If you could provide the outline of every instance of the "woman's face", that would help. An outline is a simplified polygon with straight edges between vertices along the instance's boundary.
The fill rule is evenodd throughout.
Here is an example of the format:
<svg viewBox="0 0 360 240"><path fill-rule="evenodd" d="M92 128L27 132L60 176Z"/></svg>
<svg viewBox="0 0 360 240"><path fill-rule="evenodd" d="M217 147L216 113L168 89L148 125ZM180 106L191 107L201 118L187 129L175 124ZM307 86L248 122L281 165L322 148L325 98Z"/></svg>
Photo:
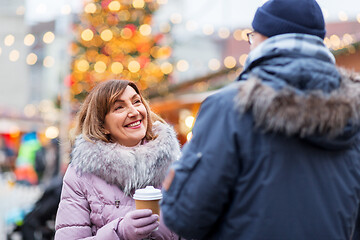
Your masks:
<svg viewBox="0 0 360 240"><path fill-rule="evenodd" d="M106 134L110 134L112 140L117 142L122 145L129 147L137 145L145 136L147 128L147 118L148 118L145 106L142 102L140 97L132 87L127 86L122 95L117 99L112 107L105 117L105 122L104 126Z"/></svg>

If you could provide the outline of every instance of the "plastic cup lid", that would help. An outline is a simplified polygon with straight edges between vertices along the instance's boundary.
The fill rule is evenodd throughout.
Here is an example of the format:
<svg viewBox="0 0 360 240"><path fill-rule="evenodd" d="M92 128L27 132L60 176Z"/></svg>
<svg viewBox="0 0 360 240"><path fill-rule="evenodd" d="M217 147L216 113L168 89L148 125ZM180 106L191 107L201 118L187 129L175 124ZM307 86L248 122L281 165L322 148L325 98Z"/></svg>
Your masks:
<svg viewBox="0 0 360 240"><path fill-rule="evenodd" d="M162 199L162 194L160 189L156 189L152 186L146 186L146 188L141 189L137 189L133 197L136 200L155 200Z"/></svg>

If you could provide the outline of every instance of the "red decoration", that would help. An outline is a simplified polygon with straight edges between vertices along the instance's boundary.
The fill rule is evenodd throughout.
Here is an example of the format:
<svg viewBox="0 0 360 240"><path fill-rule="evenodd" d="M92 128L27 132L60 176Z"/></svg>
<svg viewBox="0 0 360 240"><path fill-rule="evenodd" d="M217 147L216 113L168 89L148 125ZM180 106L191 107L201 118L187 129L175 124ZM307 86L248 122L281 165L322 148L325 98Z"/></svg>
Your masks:
<svg viewBox="0 0 360 240"><path fill-rule="evenodd" d="M154 39L155 43L157 43L164 38L164 35L160 33L156 35L155 34Z"/></svg>
<svg viewBox="0 0 360 240"><path fill-rule="evenodd" d="M146 64L150 62L150 59L148 57L144 56L139 56L137 59L137 60L139 63L141 68L143 68Z"/></svg>
<svg viewBox="0 0 360 240"><path fill-rule="evenodd" d="M70 75L67 75L64 79L64 85L67 87L71 87L74 83L74 78L73 76L69 74Z"/></svg>
<svg viewBox="0 0 360 240"><path fill-rule="evenodd" d="M112 0L103 0L101 3L102 8L104 9L108 8L108 6Z"/></svg>
<svg viewBox="0 0 360 240"><path fill-rule="evenodd" d="M133 34L136 30L138 28L133 24L128 24L123 27L126 28L127 28L131 30Z"/></svg>

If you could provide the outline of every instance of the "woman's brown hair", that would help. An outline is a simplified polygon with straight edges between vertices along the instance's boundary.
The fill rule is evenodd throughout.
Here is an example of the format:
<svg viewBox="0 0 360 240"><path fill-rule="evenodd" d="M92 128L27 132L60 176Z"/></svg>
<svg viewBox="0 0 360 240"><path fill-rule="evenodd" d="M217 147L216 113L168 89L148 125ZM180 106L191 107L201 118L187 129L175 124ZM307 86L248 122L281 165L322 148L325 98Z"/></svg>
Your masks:
<svg viewBox="0 0 360 240"><path fill-rule="evenodd" d="M146 141L152 140L156 138L152 130L152 126L155 121L159 121L165 123L163 119L151 111L148 102L143 97L135 83L127 80L107 80L96 85L88 95L80 108L79 112L77 113L75 129L71 141L73 143L77 135L82 134L85 139L89 141L96 140L101 140L105 142L112 142L110 137L105 132L104 125L105 117L115 102L122 94L127 86L132 87L139 96L146 109L147 115L147 128L145 136Z"/></svg>

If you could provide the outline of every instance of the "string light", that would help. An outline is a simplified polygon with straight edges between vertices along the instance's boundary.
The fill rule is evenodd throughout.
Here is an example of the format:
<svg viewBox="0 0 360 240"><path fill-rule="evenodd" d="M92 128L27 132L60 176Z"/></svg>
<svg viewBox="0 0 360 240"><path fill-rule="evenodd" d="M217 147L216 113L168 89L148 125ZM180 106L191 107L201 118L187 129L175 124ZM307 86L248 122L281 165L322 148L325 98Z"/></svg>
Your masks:
<svg viewBox="0 0 360 240"><path fill-rule="evenodd" d="M195 118L194 117L190 115L189 117L188 115L185 119L185 124L188 128L192 128L193 125L195 121Z"/></svg>
<svg viewBox="0 0 360 240"><path fill-rule="evenodd" d="M31 53L27 56L26 61L28 65L34 65L37 61L37 55L33 53Z"/></svg>
<svg viewBox="0 0 360 240"><path fill-rule="evenodd" d="M219 70L221 65L219 60L218 60L214 58L210 60L208 64L209 69L213 71L215 71Z"/></svg>
<svg viewBox="0 0 360 240"><path fill-rule="evenodd" d="M27 104L24 108L24 115L29 118L34 117L36 115L37 111L36 107L34 106L36 105L31 104Z"/></svg>
<svg viewBox="0 0 360 240"><path fill-rule="evenodd" d="M239 29L238 29L234 31L233 34L234 39L238 41L244 40L242 36L242 31Z"/></svg>
<svg viewBox="0 0 360 240"><path fill-rule="evenodd" d="M170 24L168 23L161 23L159 28L162 33L166 33L170 32L171 28Z"/></svg>
<svg viewBox="0 0 360 240"><path fill-rule="evenodd" d="M141 8L144 8L145 2L142 0L133 0L133 7L135 8L139 8L137 9Z"/></svg>
<svg viewBox="0 0 360 240"><path fill-rule="evenodd" d="M151 26L147 24L144 24L140 26L139 29L140 33L144 36L146 36L150 35L152 30Z"/></svg>
<svg viewBox="0 0 360 240"><path fill-rule="evenodd" d="M120 74L123 70L123 65L119 62L113 62L111 65L111 71L115 74Z"/></svg>
<svg viewBox="0 0 360 240"><path fill-rule="evenodd" d="M226 28L220 28L218 32L218 34L220 38L225 39L229 37L230 35L230 30Z"/></svg>
<svg viewBox="0 0 360 240"><path fill-rule="evenodd" d="M161 64L161 71L165 74L170 74L173 70L173 66L172 64L168 62L165 62Z"/></svg>
<svg viewBox="0 0 360 240"><path fill-rule="evenodd" d="M20 55L20 54L18 50L12 50L9 54L9 59L10 61L15 62L19 59Z"/></svg>
<svg viewBox="0 0 360 240"><path fill-rule="evenodd" d="M48 68L52 67L55 63L55 59L54 58L50 56L46 56L43 61L43 65Z"/></svg>
<svg viewBox="0 0 360 240"><path fill-rule="evenodd" d="M35 42L35 36L32 34L27 34L24 39L24 43L26 46L30 46L34 44L33 43Z"/></svg>
<svg viewBox="0 0 360 240"><path fill-rule="evenodd" d="M182 15L178 13L173 13L170 17L170 21L174 24L180 24L182 21Z"/></svg>
<svg viewBox="0 0 360 240"><path fill-rule="evenodd" d="M342 21L347 21L348 20L348 16L347 15L344 11L340 11L338 15L341 22Z"/></svg>
<svg viewBox="0 0 360 240"><path fill-rule="evenodd" d="M95 63L94 68L94 69L97 73L101 73L105 72L107 67L105 62L101 61L99 61Z"/></svg>
<svg viewBox="0 0 360 240"><path fill-rule="evenodd" d="M232 56L227 56L224 60L224 65L225 67L230 69L235 67L236 65L236 59Z"/></svg>
<svg viewBox="0 0 360 240"><path fill-rule="evenodd" d="M207 24L205 24L202 29L203 33L206 35L210 35L214 33L214 29L213 25Z"/></svg>
<svg viewBox="0 0 360 240"><path fill-rule="evenodd" d="M86 59L80 59L82 60L78 60L75 64L77 69L82 72L86 72L89 68L89 64L88 61L84 60Z"/></svg>
<svg viewBox="0 0 360 240"><path fill-rule="evenodd" d="M100 35L101 39L105 41L109 41L113 38L113 34L111 30L110 29L106 29L102 31Z"/></svg>
<svg viewBox="0 0 360 240"><path fill-rule="evenodd" d="M339 47L340 43L341 43L340 38L336 35L331 35L330 38L331 46L335 47L335 48Z"/></svg>
<svg viewBox="0 0 360 240"><path fill-rule="evenodd" d="M97 8L95 4L93 3L89 3L85 6L84 11L87 13L92 14L96 12Z"/></svg>
<svg viewBox="0 0 360 240"><path fill-rule="evenodd" d="M130 72L135 73L139 71L140 69L140 65L137 61L133 60L134 61L130 61L128 65L128 68Z"/></svg>
<svg viewBox="0 0 360 240"><path fill-rule="evenodd" d="M176 67L178 71L183 72L187 71L189 69L189 65L187 61L185 60L179 60L176 65Z"/></svg>
<svg viewBox="0 0 360 240"><path fill-rule="evenodd" d="M49 44L53 42L55 38L54 32L53 34L51 31L49 31L45 33L43 37L43 42L47 44Z"/></svg>
<svg viewBox="0 0 360 240"><path fill-rule="evenodd" d="M10 34L6 36L4 40L4 44L7 46L12 46L15 40L15 37L12 35Z"/></svg>
<svg viewBox="0 0 360 240"><path fill-rule="evenodd" d="M81 38L85 41L89 41L93 39L94 34L93 33L90 29L85 29L81 34Z"/></svg>
<svg viewBox="0 0 360 240"><path fill-rule="evenodd" d="M58 128L54 126L52 126L48 127L45 131L45 136L49 139L54 139L59 136L59 130Z"/></svg>
<svg viewBox="0 0 360 240"><path fill-rule="evenodd" d="M121 7L121 4L117 1L113 1L109 3L108 7L110 11L119 11Z"/></svg>

